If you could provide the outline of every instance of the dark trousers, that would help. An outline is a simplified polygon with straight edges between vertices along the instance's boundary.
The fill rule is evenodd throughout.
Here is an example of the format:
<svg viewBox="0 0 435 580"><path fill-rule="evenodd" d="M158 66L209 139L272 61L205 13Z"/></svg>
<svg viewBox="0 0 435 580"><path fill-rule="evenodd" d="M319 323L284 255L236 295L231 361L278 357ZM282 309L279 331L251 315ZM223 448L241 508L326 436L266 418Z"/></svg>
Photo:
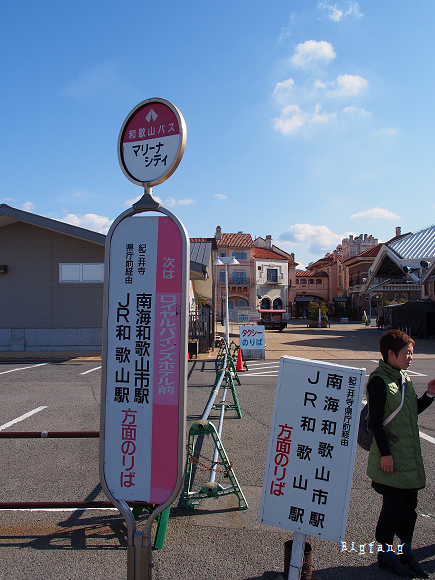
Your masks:
<svg viewBox="0 0 435 580"><path fill-rule="evenodd" d="M383 502L376 529L376 539L379 543L392 545L394 540L395 535L403 542L412 540L417 515L416 511L418 495L418 489L400 489L378 484L373 481L373 488L383 496Z"/></svg>

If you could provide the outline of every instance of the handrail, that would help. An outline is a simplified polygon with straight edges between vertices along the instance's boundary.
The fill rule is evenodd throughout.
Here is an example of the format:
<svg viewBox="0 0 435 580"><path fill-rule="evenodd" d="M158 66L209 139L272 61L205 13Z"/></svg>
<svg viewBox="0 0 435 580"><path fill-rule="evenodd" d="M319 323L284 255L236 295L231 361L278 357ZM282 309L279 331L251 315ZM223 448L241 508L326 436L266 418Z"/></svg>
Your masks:
<svg viewBox="0 0 435 580"><path fill-rule="evenodd" d="M226 370L228 352L225 352L224 362L219 379L214 389L211 394L208 402L201 417L201 420L207 420L209 416L215 400L221 386Z"/></svg>
<svg viewBox="0 0 435 580"><path fill-rule="evenodd" d="M15 432L0 432L0 438L6 438L4 439L13 438L99 438L101 432L97 431L44 431L40 432L30 431L19 431Z"/></svg>

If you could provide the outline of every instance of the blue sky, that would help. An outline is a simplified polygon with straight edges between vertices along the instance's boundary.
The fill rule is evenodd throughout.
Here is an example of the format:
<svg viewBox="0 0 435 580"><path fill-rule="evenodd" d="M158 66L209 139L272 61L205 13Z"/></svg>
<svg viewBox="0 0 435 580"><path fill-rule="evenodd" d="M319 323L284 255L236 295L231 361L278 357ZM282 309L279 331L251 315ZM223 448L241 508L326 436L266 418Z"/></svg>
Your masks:
<svg viewBox="0 0 435 580"><path fill-rule="evenodd" d="M117 136L128 113L140 102L151 97L163 97L178 106L187 124L187 142L183 159L172 177L152 191L185 225L190 237L213 236L218 224L224 233L242 231L258 236L272 235L275 244L294 254L303 266L333 250L344 236L367 232L383 242L394 236L396 225L412 232L435 223L434 176L434 138L435 2L422 0L414 5L402 0L321 1L309 0L245 0L216 3L178 0L161 2L76 0L34 2L19 0L4 4L0 21L1 131L0 202L105 233L111 222L141 194L141 188L126 179L117 161Z"/></svg>

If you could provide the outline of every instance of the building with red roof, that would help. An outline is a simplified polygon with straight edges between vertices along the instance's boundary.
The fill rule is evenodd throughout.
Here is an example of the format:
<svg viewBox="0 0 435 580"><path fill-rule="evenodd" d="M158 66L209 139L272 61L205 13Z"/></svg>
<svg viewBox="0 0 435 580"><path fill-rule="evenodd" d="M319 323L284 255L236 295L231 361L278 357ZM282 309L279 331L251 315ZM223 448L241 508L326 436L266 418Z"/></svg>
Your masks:
<svg viewBox="0 0 435 580"><path fill-rule="evenodd" d="M214 252L214 260L220 257L234 257L238 261L238 265L228 266L228 302L230 311L267 309L288 310L288 298L289 272L295 270L294 254L290 254L272 244L272 237L267 235L265 239L260 237L253 240L251 235L242 232L234 233L223 233L219 225L216 229L215 238L217 248ZM217 317L225 318L225 266L214 266L216 305Z"/></svg>

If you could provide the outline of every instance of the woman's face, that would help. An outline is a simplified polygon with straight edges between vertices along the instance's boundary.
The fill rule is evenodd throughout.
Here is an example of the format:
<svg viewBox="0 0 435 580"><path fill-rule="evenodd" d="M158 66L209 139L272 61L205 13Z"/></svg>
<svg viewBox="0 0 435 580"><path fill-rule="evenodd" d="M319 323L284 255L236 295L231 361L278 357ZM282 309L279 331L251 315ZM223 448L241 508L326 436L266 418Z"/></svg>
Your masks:
<svg viewBox="0 0 435 580"><path fill-rule="evenodd" d="M388 355L388 363L395 368L401 370L405 370L409 368L411 364L413 356L413 345L411 344L406 346L400 350L397 357L392 350L389 350Z"/></svg>

